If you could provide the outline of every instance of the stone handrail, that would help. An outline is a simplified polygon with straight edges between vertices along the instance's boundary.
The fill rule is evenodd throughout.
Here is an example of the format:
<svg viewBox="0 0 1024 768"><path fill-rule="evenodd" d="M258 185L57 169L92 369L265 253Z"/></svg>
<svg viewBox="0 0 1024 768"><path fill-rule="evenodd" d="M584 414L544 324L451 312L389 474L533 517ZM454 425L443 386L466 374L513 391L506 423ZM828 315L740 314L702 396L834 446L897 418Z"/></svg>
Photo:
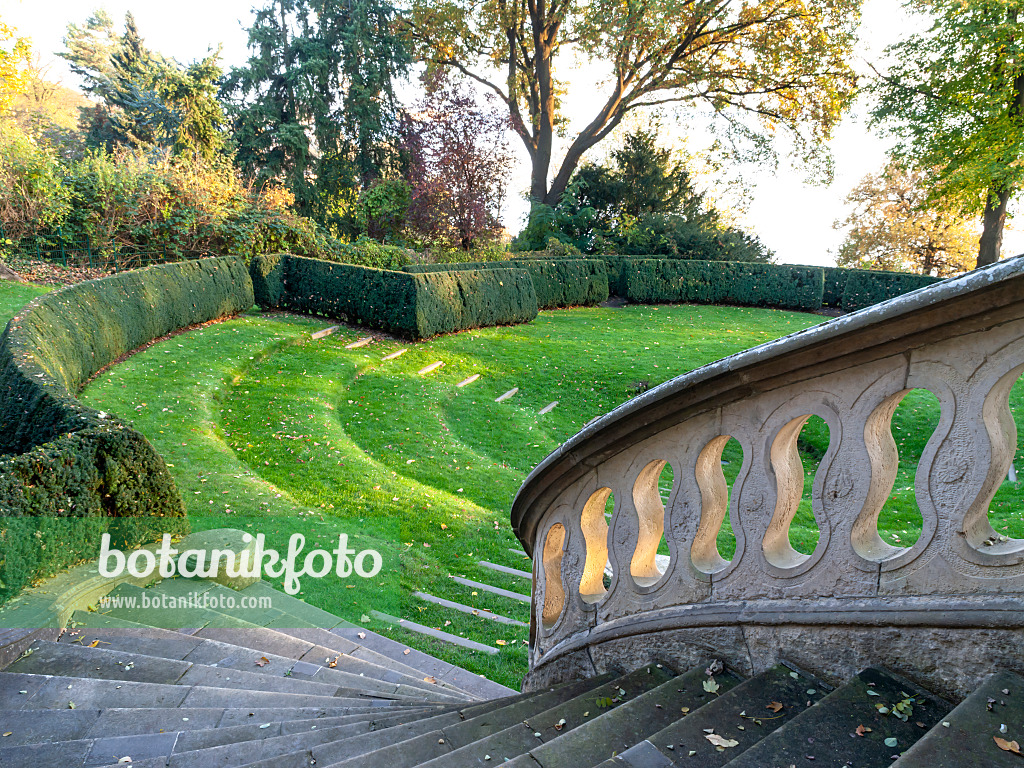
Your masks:
<svg viewBox="0 0 1024 768"><path fill-rule="evenodd" d="M755 672L783 658L838 680L873 662L887 664L951 694L966 691L996 663L1021 668L1024 657L1024 541L998 535L988 520L989 504L1010 468L1016 448L1016 429L1008 403L1009 391L1024 369L1024 257L1017 257L757 347L666 382L599 418L545 459L528 477L512 505L513 529L534 559L530 686L653 657L687 665L716 654L740 669ZM877 519L895 481L899 459L890 424L894 410L909 390L927 389L941 402L940 422L921 455L914 486L924 528L912 547L893 547L878 536ZM789 530L803 492L804 471L796 447L801 427L812 414L825 420L831 439L814 479L810 501L820 537L811 555L801 554L790 545ZM730 494L721 467L722 450L731 436L743 447L743 462ZM715 541L727 514L736 538L735 554L722 557ZM664 506L657 482L667 461L674 470L674 486ZM656 554L663 535L670 553L667 563ZM610 493L615 501L610 522L604 512Z"/></svg>

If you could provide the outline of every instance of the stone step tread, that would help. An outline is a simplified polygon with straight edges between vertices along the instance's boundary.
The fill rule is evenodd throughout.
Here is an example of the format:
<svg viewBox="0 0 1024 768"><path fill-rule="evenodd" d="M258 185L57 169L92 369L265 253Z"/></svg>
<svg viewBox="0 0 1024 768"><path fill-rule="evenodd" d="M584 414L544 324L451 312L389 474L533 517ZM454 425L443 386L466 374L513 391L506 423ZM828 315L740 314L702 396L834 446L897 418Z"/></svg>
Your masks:
<svg viewBox="0 0 1024 768"><path fill-rule="evenodd" d="M1010 751L1001 749L996 743L995 738L1024 745L1024 677L1010 671L1002 671L990 676L963 701L892 764L893 768L958 768L962 766L983 766L987 768L1022 768L1024 759Z"/></svg>
<svg viewBox="0 0 1024 768"><path fill-rule="evenodd" d="M321 696L365 697L396 699L421 698L418 688L400 690L398 686L388 686L389 690L382 690L373 680L367 683L356 676L342 684L282 675L287 670L282 666L278 677L231 666L217 666L188 661L182 661L99 647L93 648L75 644L38 642L33 644L31 654L8 667L8 672L22 672L30 674L53 674L56 670L69 677L217 687L307 694ZM306 666L310 672L316 672L311 664ZM412 697L408 692L412 690L417 691Z"/></svg>
<svg viewBox="0 0 1024 768"><path fill-rule="evenodd" d="M82 648L98 642L101 649L135 653L197 664L298 681L307 681L338 686L364 694L375 693L386 697L423 698L428 693L422 688L387 682L330 667L332 657L319 654L317 662L302 661L205 638L166 630L150 629L142 632L117 628L97 630L81 629L68 631L61 637L61 644ZM456 700L455 696L437 690L431 694L444 699Z"/></svg>
<svg viewBox="0 0 1024 768"><path fill-rule="evenodd" d="M258 625L216 611L196 606L173 608L161 608L157 615L152 608L143 607L141 600L144 594L147 598L161 595L130 584L120 584L107 595L112 598L128 598L135 597L139 602L135 605L121 605L97 611L100 615L131 621L148 626L153 626L156 615L164 628L191 627L202 627L210 625L229 627L253 627Z"/></svg>
<svg viewBox="0 0 1024 768"><path fill-rule="evenodd" d="M785 666L777 665L721 694L700 708L683 715L673 723L623 752L617 759L619 765L641 768L660 761L667 764L693 766L697 768L717 768L801 713L826 695L830 688L814 678ZM710 727L717 736L737 742L735 746L720 751L706 738Z"/></svg>
<svg viewBox="0 0 1024 768"><path fill-rule="evenodd" d="M949 712L951 705L910 682L880 668L868 668L726 764L730 768L752 768L800 761L802 765L812 758L819 765L841 764L846 761L858 766L892 765L893 757L906 750ZM891 707L913 696L912 710L906 722L890 714L882 714L878 706ZM862 736L855 735L859 725L865 729Z"/></svg>
<svg viewBox="0 0 1024 768"><path fill-rule="evenodd" d="M512 765L530 765L530 760L548 768L577 768L581 766L592 766L626 750L677 720L685 707L694 712L743 681L728 669L709 677L703 665L678 676L635 698L608 708L596 717L589 718L560 738L540 745L521 757Z"/></svg>
<svg viewBox="0 0 1024 768"><path fill-rule="evenodd" d="M302 723L328 722L335 725L375 720L381 717L382 711L379 707L318 708L299 707L288 709L243 708L239 709L207 708L130 708L39 710L5 711L2 718L5 731L12 733L2 741L5 747L51 742L101 738L113 733L120 735L133 735L173 731L184 732L208 732L248 727L270 723L278 730L298 729ZM385 715L433 711L438 707L395 707L386 710Z"/></svg>
<svg viewBox="0 0 1024 768"><path fill-rule="evenodd" d="M421 729L405 738L394 738L405 734L398 731L388 734L388 738L364 743L351 742L328 746L312 751L311 757L321 766L326 765L336 768L375 768L379 766L414 765L446 754L475 740L501 731L549 709L593 690L616 678L615 674L607 673L601 676L548 689L542 689L503 706L484 711L474 717L461 720L449 718L421 721Z"/></svg>
<svg viewBox="0 0 1024 768"><path fill-rule="evenodd" d="M317 706L336 707L364 706L369 702L379 702L381 706L394 706L395 700L338 697L219 687L174 685L126 681L125 682L57 676L0 672L0 711L32 709L71 709L70 702L78 707L103 709L109 707L125 708L134 706L149 707L237 707L241 706L278 707Z"/></svg>
<svg viewBox="0 0 1024 768"><path fill-rule="evenodd" d="M601 715L610 706L617 706L675 678L675 673L662 665L652 664L598 686L576 697L495 733L477 733L469 722L444 731L448 742L455 750L425 763L408 763L404 768L419 765L423 768L453 768L476 766L488 761L488 756L499 761L520 755L544 743L565 735L577 726ZM393 764L392 768L403 768L403 764Z"/></svg>
<svg viewBox="0 0 1024 768"><path fill-rule="evenodd" d="M171 766L227 766L247 761L256 754L266 757L293 752L297 745L307 746L341 739L424 717L434 713L420 712L392 713L368 721L337 723L322 719L307 720L284 723L269 721L230 728L196 731L175 730L146 734L103 736L96 738L63 742L57 751L53 745L46 745L45 753L61 757L61 765L67 768L89 768L130 756L133 762L161 757ZM44 745L29 745L25 747L0 749L0 766L6 758L14 765Z"/></svg>
<svg viewBox="0 0 1024 768"><path fill-rule="evenodd" d="M335 628L331 633L361 644L373 652L411 666L426 674L448 683L479 698L486 699L512 695L517 692L500 684L417 650L404 644L368 630L360 629Z"/></svg>
<svg viewBox="0 0 1024 768"><path fill-rule="evenodd" d="M331 649L339 653L345 649L354 658L362 660L372 660L423 682L436 681L428 684L440 686L456 695L463 695L474 700L490 698L490 696L469 690L468 686L458 685L457 678L469 682L482 679L460 668L442 661L366 629L338 627L331 630L315 628L301 628L281 629L277 631L300 640L316 643L318 647ZM502 686L501 691L509 691Z"/></svg>
<svg viewBox="0 0 1024 768"><path fill-rule="evenodd" d="M514 568L486 561L478 561L477 565L487 569L505 574L514 576L532 581L533 575L529 572Z"/></svg>
<svg viewBox="0 0 1024 768"><path fill-rule="evenodd" d="M453 576L455 582L468 587L522 602L529 603L532 601L531 596L504 589L463 577Z"/></svg>
<svg viewBox="0 0 1024 768"><path fill-rule="evenodd" d="M280 656L317 664L335 664L337 669L369 678L416 687L432 692L441 687L445 694L465 699L469 695L443 682L429 683L419 671L399 664L384 656L374 653L323 630L311 628L289 630L302 633L301 637L281 631L261 627L241 630L224 628L207 627L197 631L193 636L208 639L257 651L268 651ZM313 637L333 643L331 648L318 644L309 638Z"/></svg>
<svg viewBox="0 0 1024 768"><path fill-rule="evenodd" d="M421 592L414 592L412 596L418 599L485 619L514 626L525 627L529 627L528 623L496 614L484 609L478 609L473 607Z"/></svg>
<svg viewBox="0 0 1024 768"><path fill-rule="evenodd" d="M490 646L456 635L423 625L413 621L392 616L372 609L369 614L374 618L419 634L425 635L462 648L492 655L498 654L498 648Z"/></svg>

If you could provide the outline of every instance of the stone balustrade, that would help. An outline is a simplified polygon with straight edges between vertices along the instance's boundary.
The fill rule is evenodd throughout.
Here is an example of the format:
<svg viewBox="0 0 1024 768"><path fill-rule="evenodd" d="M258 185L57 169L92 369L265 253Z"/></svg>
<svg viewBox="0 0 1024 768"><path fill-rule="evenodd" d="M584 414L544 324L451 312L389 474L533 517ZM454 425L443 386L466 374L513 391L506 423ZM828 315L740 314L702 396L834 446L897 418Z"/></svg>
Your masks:
<svg viewBox="0 0 1024 768"><path fill-rule="evenodd" d="M1017 257L760 346L666 382L598 419L544 460L527 479L512 505L512 526L534 560L530 686L657 658L687 666L714 655L751 674L784 658L827 678L843 679L867 664L886 664L952 695L966 692L997 663L1024 671L1024 540L1002 537L989 524L989 504L1009 470L1018 444L1008 393L1024 369L1024 257ZM877 519L894 486L899 458L890 425L895 408L915 388L935 394L942 414L917 466L915 492L924 528L912 547L895 547L880 538ZM802 427L813 414L828 424L829 446L815 474L810 496L820 538L811 554L801 554L790 544L789 530L804 491L804 471L796 445ZM743 462L730 491L722 470L722 449L732 437L742 446ZM735 537L735 553L725 558L716 543L727 516ZM658 484L666 463L672 467L672 489L664 503ZM655 555L664 537L670 558ZM615 499L610 518L605 515L608 497Z"/></svg>

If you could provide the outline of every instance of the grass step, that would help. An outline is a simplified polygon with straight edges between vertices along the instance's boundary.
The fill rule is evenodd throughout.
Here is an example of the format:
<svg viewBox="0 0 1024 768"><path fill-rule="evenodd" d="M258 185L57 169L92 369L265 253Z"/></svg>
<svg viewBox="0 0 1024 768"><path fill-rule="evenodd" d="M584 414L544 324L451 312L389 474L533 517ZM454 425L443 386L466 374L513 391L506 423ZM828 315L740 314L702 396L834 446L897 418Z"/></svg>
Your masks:
<svg viewBox="0 0 1024 768"><path fill-rule="evenodd" d="M676 674L662 665L653 664L612 680L577 697L490 735L478 735L470 722L445 730L451 743L469 742L450 753L421 764L422 768L461 768L480 765L490 760L503 761L522 754L542 744L566 735L576 727L598 717L610 707L621 705L674 678Z"/></svg>
<svg viewBox="0 0 1024 768"><path fill-rule="evenodd" d="M407 619L401 619L372 609L369 614L377 620L396 625L413 632L431 637L462 648L492 655L497 654L498 649L466 638L423 625Z"/></svg>
<svg viewBox="0 0 1024 768"><path fill-rule="evenodd" d="M740 683L742 679L727 669L710 678L704 669L694 669L676 677L633 699L603 710L597 717L592 716L560 738L538 746L509 763L509 768L534 768L538 765L548 768L582 768L596 765L624 751L676 721L684 709L695 711Z"/></svg>
<svg viewBox="0 0 1024 768"><path fill-rule="evenodd" d="M457 720L435 719L436 726L400 740L394 739L374 745L372 750L359 745L361 751L355 751L352 744L343 743L311 754L317 765L326 765L338 768L387 768L416 765L449 753L476 740L502 731L526 719L595 689L616 678L616 674L608 673L599 677L540 691L507 704L486 709L475 716ZM424 720L423 725L431 724L429 720Z"/></svg>
<svg viewBox="0 0 1024 768"><path fill-rule="evenodd" d="M718 768L735 756L804 711L829 692L818 680L779 664L723 693L699 709L684 714L675 722L614 758L614 765L641 768L659 764L685 766L696 768ZM708 729L713 729L713 734L738 743L733 747L718 749L708 738Z"/></svg>
<svg viewBox="0 0 1024 768"><path fill-rule="evenodd" d="M462 577L452 576L453 580L457 583L475 589L488 592L493 594L527 603L532 601L531 596L496 587Z"/></svg>
<svg viewBox="0 0 1024 768"><path fill-rule="evenodd" d="M493 613L487 610L479 609L425 593L421 592L414 592L413 597L445 607L482 618L509 625L524 627L529 627L528 623L523 622Z"/></svg>
<svg viewBox="0 0 1024 768"><path fill-rule="evenodd" d="M532 573L525 571L485 561L478 561L477 565L487 569L518 577L532 581Z"/></svg>
<svg viewBox="0 0 1024 768"><path fill-rule="evenodd" d="M359 629L335 628L331 633L358 643L375 653L411 666L441 681L449 683L482 699L514 695L516 691L446 662L379 634L367 630Z"/></svg>
<svg viewBox="0 0 1024 768"><path fill-rule="evenodd" d="M988 768L1019 768L1024 765L1024 759L1014 752L1000 748L995 739L1024 744L1024 678L1012 672L1004 671L991 676L891 765L895 768L959 768L963 766L984 766Z"/></svg>
<svg viewBox="0 0 1024 768"><path fill-rule="evenodd" d="M132 651L148 656L172 659L224 669L232 669L265 676L333 685L353 691L360 695L374 695L386 698L456 700L460 699L435 687L431 692L422 688L387 682L329 667L333 658L322 653L317 656L318 664L208 639L203 637L156 629L142 631L113 628L95 630L79 629L66 632L61 639L62 644L86 649L98 642L100 649L124 652Z"/></svg>
<svg viewBox="0 0 1024 768"><path fill-rule="evenodd" d="M948 712L952 706L910 682L882 669L868 668L728 763L729 768L762 768L769 765L807 764L810 759L817 765L842 765L846 763L864 768L891 765L894 759L918 740ZM883 713L880 708L890 710L901 703L909 718L905 721L891 713Z"/></svg>

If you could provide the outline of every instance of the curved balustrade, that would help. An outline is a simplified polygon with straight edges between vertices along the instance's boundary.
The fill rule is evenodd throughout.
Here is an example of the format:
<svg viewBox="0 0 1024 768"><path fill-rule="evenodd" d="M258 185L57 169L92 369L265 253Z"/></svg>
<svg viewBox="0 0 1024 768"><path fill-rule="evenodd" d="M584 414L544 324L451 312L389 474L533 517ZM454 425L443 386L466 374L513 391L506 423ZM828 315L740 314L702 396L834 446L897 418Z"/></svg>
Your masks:
<svg viewBox="0 0 1024 768"><path fill-rule="evenodd" d="M1018 257L738 354L667 382L612 411L569 440L531 473L513 503L512 524L528 552L535 551L531 678L535 684L649 657L675 658L685 666L715 653L748 672L764 668L782 656L837 679L868 663L887 663L952 693L970 688L975 669L1024 663L1024 541L997 535L988 521L988 506L1011 465L1018 438L1007 398L1024 368L1024 257ZM904 396L916 387L935 393L941 405L941 420L920 457L915 486L924 529L912 547L896 548L880 538L876 523L895 481L899 455L890 430L893 413ZM804 470L796 447L800 429L813 414L825 420L831 441L814 477L810 503L820 535L812 553L799 553L790 543L789 531L803 493ZM744 460L730 492L721 468L722 449L731 437L740 442ZM716 543L727 514L737 543L732 557L724 558ZM673 470L673 489L664 505L657 483L667 463ZM655 556L664 535L670 557ZM610 522L604 514L610 494L615 501Z"/></svg>

